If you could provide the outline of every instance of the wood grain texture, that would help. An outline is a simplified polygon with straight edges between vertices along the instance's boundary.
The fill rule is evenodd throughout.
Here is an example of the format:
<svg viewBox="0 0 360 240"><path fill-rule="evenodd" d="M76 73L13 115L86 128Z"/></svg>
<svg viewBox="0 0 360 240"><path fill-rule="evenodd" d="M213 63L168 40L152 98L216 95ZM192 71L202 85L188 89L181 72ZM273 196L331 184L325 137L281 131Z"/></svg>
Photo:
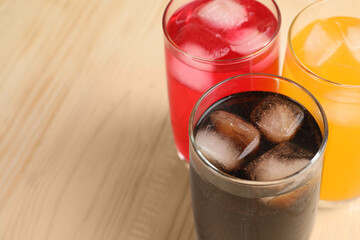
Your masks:
<svg viewBox="0 0 360 240"><path fill-rule="evenodd" d="M0 227L0 240L113 240L195 240L189 189L188 171L177 158L172 137L168 112L161 19L167 1L119 0L0 0L0 110ZM320 209L312 239L360 239L360 199L334 211ZM309 1L295 0L295 5L283 0L278 2L284 14L282 44L286 43L285 34L287 25L295 13Z"/></svg>

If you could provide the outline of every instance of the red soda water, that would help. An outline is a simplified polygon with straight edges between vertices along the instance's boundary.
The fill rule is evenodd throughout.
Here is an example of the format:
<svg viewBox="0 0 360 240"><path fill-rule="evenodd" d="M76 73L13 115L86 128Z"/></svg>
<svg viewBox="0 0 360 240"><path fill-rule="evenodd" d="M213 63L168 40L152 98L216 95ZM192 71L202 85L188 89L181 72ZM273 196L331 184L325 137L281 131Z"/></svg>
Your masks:
<svg viewBox="0 0 360 240"><path fill-rule="evenodd" d="M188 3L176 10L167 22L166 15L173 1L168 6L164 14L165 50L170 112L173 133L179 156L183 159L188 160L188 121L193 107L202 94L212 86L225 79L240 74L255 72L279 74L279 45L277 35L279 30L280 20L279 10L273 1L269 1L276 11L276 16L264 5L254 0L196 0Z"/></svg>

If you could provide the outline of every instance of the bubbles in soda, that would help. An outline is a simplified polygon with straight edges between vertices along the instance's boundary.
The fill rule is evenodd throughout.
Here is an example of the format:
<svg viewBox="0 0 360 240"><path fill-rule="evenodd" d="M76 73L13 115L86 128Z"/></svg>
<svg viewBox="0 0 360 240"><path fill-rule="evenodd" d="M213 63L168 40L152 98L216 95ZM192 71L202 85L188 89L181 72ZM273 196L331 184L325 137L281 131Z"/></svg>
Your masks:
<svg viewBox="0 0 360 240"><path fill-rule="evenodd" d="M280 179L296 173L309 164L320 146L322 136L317 123L310 113L299 103L281 94L266 92L245 92L232 95L219 101L210 107L199 122L195 130L195 142L205 157L210 156L208 160L223 171L241 178L257 181L268 181Z"/></svg>

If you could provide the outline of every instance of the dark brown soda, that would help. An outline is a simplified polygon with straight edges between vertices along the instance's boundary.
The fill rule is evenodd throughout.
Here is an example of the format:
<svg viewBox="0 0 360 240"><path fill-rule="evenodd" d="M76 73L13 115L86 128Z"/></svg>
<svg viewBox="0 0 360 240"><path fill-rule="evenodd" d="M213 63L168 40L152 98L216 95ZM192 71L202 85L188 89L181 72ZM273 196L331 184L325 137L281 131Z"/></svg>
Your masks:
<svg viewBox="0 0 360 240"><path fill-rule="evenodd" d="M318 202L320 186L319 175L292 192L273 198L271 202L266 198L244 197L232 194L217 187L207 180L205 176L200 176L193 162L190 160L190 170L192 203L198 240L305 240L309 238L315 217ZM257 92L253 91L235 94L220 100L211 106L200 119L194 131L195 135L200 129L211 127L209 117L215 110L223 110L239 116L251 123L250 115L254 108L265 98L272 95L276 95L288 101L294 102L303 109L305 116L299 129L289 141L300 146L315 155L319 149L322 141L322 135L319 127L315 119L302 105L283 95L269 92ZM262 135L260 145L256 153L247 158L242 168L227 173L239 178L251 180L244 169L254 159L276 146L276 144L267 140Z"/></svg>

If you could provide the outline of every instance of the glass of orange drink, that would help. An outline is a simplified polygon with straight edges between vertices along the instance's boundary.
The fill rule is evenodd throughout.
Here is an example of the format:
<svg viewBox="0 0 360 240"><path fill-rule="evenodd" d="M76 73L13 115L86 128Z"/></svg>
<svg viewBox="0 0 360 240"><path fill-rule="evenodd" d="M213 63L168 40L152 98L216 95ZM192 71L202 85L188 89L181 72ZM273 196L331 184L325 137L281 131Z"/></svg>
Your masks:
<svg viewBox="0 0 360 240"><path fill-rule="evenodd" d="M329 137L324 162L320 196L324 206L328 205L333 206L360 196L360 0L322 0L312 4L299 13L290 26L286 54L283 69L283 76L298 82L314 94L324 108L329 124Z"/></svg>

